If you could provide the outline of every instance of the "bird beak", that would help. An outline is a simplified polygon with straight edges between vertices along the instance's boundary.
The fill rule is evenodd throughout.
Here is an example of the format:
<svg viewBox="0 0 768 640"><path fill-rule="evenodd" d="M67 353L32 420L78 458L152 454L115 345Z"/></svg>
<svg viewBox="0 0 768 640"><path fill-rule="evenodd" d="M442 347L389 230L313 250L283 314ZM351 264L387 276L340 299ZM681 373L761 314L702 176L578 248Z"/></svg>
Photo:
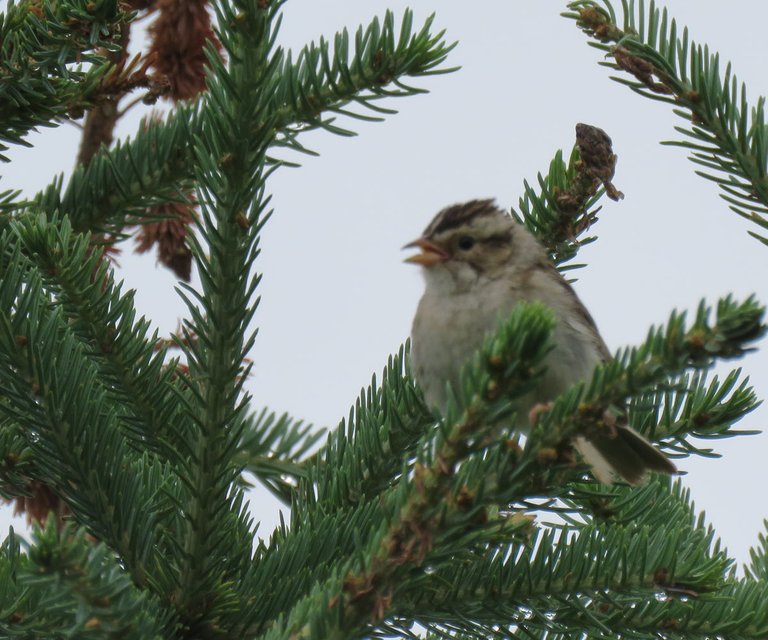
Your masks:
<svg viewBox="0 0 768 640"><path fill-rule="evenodd" d="M407 263L416 264L426 267L430 267L444 262L449 258L449 254L444 250L433 243L424 238L420 238L405 245L403 249L413 248L416 247L421 249L421 253L410 256L403 261Z"/></svg>

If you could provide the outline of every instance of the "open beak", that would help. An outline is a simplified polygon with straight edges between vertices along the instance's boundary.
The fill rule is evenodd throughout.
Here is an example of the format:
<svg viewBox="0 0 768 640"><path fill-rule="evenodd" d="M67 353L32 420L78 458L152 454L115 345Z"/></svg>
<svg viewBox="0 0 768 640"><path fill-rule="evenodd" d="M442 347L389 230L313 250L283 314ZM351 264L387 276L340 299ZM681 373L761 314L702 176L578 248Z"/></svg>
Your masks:
<svg viewBox="0 0 768 640"><path fill-rule="evenodd" d="M446 261L450 257L446 251L424 238L420 238L405 245L403 249L418 247L422 251L407 258L403 262L421 265L427 268Z"/></svg>

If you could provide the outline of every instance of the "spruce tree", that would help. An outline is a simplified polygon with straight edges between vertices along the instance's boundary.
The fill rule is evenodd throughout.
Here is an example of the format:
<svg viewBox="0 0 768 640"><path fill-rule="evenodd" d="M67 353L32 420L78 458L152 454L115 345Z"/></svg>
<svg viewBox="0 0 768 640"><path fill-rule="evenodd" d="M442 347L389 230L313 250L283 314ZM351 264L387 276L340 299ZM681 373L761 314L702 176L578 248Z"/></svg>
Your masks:
<svg viewBox="0 0 768 640"><path fill-rule="evenodd" d="M524 440L512 430L500 437L491 424L514 424L515 398L536 383L552 341L553 316L542 305L520 305L466 366L444 416L427 408L409 369L406 342L334 430L322 435L295 418L252 406L247 388L260 276L256 270L260 233L270 218L269 176L286 165L280 151L307 153L302 134L317 129L344 136L337 115L376 120L391 113L391 99L418 94L418 77L449 71L451 46L431 20L416 26L410 12L376 18L353 34L343 31L292 54L275 45L284 0L26 0L8 4L0 26L0 151L24 143L33 129L85 118L77 168L66 183L58 177L33 198L8 190L0 198L0 491L39 523L28 542L11 531L0 549L0 636L9 638L272 639L393 637L470 638L757 638L768 635L768 542L761 536L741 576L679 480L655 477L642 487L599 485L574 458L567 443L576 435L611 427L607 416L625 413L631 424L674 457L712 454L702 443L739 434L736 425L759 401L739 368L721 379L706 375L714 363L744 355L765 332L764 309L754 298L703 301L694 315L672 312L668 321L555 400ZM753 236L767 245L768 197L763 101L751 108L732 72L652 3L572 1L567 12L635 92L670 104L686 122L676 143L688 149L704 177L717 182L730 209L754 222ZM582 126L571 154L558 153L536 184L526 184L514 215L541 239L558 269L572 269L580 247L589 242L601 198L620 196L611 181L615 159L604 133ZM114 278L111 255L116 242L135 235L178 275L189 315L171 340L159 336ZM291 518L261 543L243 499L246 470L290 507ZM175 103L166 116L146 121L133 137L113 144L114 125L136 96L147 103L166 97ZM133 23L147 11L157 12L149 51L133 59L125 54ZM194 267L201 286L184 284Z"/></svg>

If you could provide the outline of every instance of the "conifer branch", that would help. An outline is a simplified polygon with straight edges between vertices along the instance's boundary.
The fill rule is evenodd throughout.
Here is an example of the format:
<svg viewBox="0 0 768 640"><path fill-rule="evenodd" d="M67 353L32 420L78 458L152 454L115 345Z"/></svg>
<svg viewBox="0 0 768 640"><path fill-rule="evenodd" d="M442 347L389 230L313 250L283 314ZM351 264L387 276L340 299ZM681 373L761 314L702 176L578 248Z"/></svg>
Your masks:
<svg viewBox="0 0 768 640"><path fill-rule="evenodd" d="M293 419L286 414L279 416L264 409L260 413L247 416L242 427L242 434L235 460L236 466L254 474L272 493L289 506L294 498L299 479L309 477L304 457L325 434L323 430Z"/></svg>
<svg viewBox="0 0 768 640"><path fill-rule="evenodd" d="M391 13L386 15L383 29L376 21L366 30L359 29L353 56L348 60L348 36L339 33L332 58L327 43L307 47L300 55L295 68L281 58L280 69L274 69L276 81L268 97L273 131L270 148L288 147L295 151L306 151L297 138L301 132L320 127L338 133L347 132L333 124L333 119L322 116L323 111L348 114L344 106L354 101L381 114L392 111L372 103L382 97L413 95L424 91L403 84L402 79L449 71L440 67L452 45L447 45L441 35L433 38L427 30L431 20L416 34L412 34L412 16L406 12L397 39ZM119 233L126 225L146 220L146 208L165 201L179 199L193 184L193 142L216 121L218 115L204 99L189 106L179 106L161 123L150 123L137 133L133 139L109 150L103 149L93 157L88 167L77 167L64 190L61 176L33 198L32 202L20 202L6 205L17 210L31 207L52 214L58 212L70 216L74 230ZM244 135L257 138L264 123L254 122Z"/></svg>
<svg viewBox="0 0 768 640"><path fill-rule="evenodd" d="M768 591L763 583L731 580L715 594L681 599L659 600L659 593L653 598L620 598L612 599L603 605L607 615L590 611L581 617L574 616L571 628L560 628L554 633L547 633L546 638L572 639L577 630L589 630L585 637L603 640L611 640L617 637L629 637L644 640L656 640L660 638L681 639L720 640L724 638L761 640L768 629L768 617L765 612L765 607L768 602ZM559 606L553 611L536 611L521 632L503 636L515 638L530 638L533 632L540 634L551 627L550 617L556 617L565 607Z"/></svg>
<svg viewBox="0 0 768 640"><path fill-rule="evenodd" d="M74 637L88 639L128 637L144 640L161 640L173 627L173 620L152 595L137 588L131 581L105 546L88 541L84 530L68 526L59 531L51 518L45 529L34 532L32 544L25 555L21 555L19 541L12 530L0 549L0 578L4 587L0 593L0 610L11 613L0 620L0 633L3 637L44 638Z"/></svg>
<svg viewBox="0 0 768 640"><path fill-rule="evenodd" d="M727 297L718 301L714 323L709 320L712 312L702 301L691 327L686 329L686 314L673 313L665 328L653 329L641 347L620 352L614 360L597 368L590 383L577 385L556 400L551 411L542 414L525 447L558 447L565 437L577 433L589 434L590 430L611 429L605 417L610 410L623 406L634 397L641 396L659 386L664 387L669 379L681 375L686 369L704 369L710 367L715 359L727 359L737 357L750 350L749 344L765 334L766 327L763 323L764 309L751 297L740 304ZM691 434L696 435L697 424L689 424L678 430L672 440L680 440ZM660 441L664 445L666 438Z"/></svg>
<svg viewBox="0 0 768 640"><path fill-rule="evenodd" d="M119 235L131 224L155 221L155 216L147 212L153 207L168 201L184 201L184 195L193 185L193 141L203 128L199 115L194 108L181 106L170 113L162 123L150 121L137 132L133 140L118 143L111 149L103 148L93 156L87 167L80 165L76 167L65 188L61 175L33 198L31 202L20 202L17 209L18 214L30 208L34 212L44 212L47 216L67 215L74 230L81 233L96 232Z"/></svg>
<svg viewBox="0 0 768 640"><path fill-rule="evenodd" d="M244 616L242 636L257 636L265 632L281 616L290 613L292 607L316 585L327 580L336 566L355 554L359 555L364 541L361 534L368 531L375 531L386 525L386 511L372 501L341 511L326 513L312 513L297 509L292 510L290 527L283 523L272 533L269 543L261 548L246 579L248 589L252 592L263 594ZM284 567L300 567L300 571L286 572Z"/></svg>
<svg viewBox="0 0 768 640"><path fill-rule="evenodd" d="M173 388L176 362L165 363L165 349L156 350L157 334L148 336L149 324L143 317L136 321L132 292L123 295L102 255L92 249L90 236L74 234L67 217L61 220L27 216L12 225L23 250L40 271L45 288L61 306L69 321L69 327L85 345L87 357L96 365L107 392L120 406L120 420L138 450L149 449L166 460L184 458L188 455L177 395L182 390Z"/></svg>
<svg viewBox="0 0 768 640"><path fill-rule="evenodd" d="M450 402L446 417L437 430L425 435L419 461L410 475L403 472L398 488L392 490L386 527L378 526L362 544L359 553L353 555L297 604L290 613L263 638L359 638L369 624L375 625L387 617L396 585L436 557L448 559L477 528L485 503L475 506L473 497L465 495L465 486L456 483L458 465L472 453L484 450L495 424L512 412L512 400L528 391L541 373L540 364L550 347L549 336L554 324L551 316L541 305L519 306L496 336L488 338L482 351L462 373L462 387ZM493 519L493 536L504 539L517 536L529 523Z"/></svg>
<svg viewBox="0 0 768 640"><path fill-rule="evenodd" d="M424 566L434 570L449 558L452 567L463 554L493 539L510 541L525 534L529 522L492 516L488 508L523 501L535 496L561 495L563 486L583 474L566 453L571 436L602 427L605 411L687 369L709 367L714 358L735 357L764 332L763 310L750 299L740 304L726 298L718 303L716 322L709 323L710 310L702 305L690 329L685 328L684 315L673 314L666 328L653 331L644 345L619 356L614 362L597 368L590 384L578 384L556 400L549 412L541 416L522 452L492 436L494 424L510 418L516 396L525 394L536 379L536 367L547 352L547 326L543 309L520 307L462 373L460 389L456 390L440 428L424 439L420 457L411 474L406 468L384 507L386 529L379 524L358 554L352 554L342 568L332 573L295 606L283 625L272 629L264 638L360 637L364 630L399 612L396 606L398 589ZM719 555L710 572L686 577L686 588L708 590L719 587L727 564ZM647 550L664 550L669 564L678 552L680 539L692 540L690 533L679 539L679 526L658 540L640 539ZM660 565L644 568L645 586L651 589L650 574L660 584ZM700 555L691 557L688 572L707 566ZM680 586L665 568L670 590ZM711 533L697 549L710 549ZM614 547L621 558L625 547L617 543ZM675 540L670 546L660 547L661 540Z"/></svg>
<svg viewBox="0 0 768 640"><path fill-rule="evenodd" d="M0 432L0 495L7 500L27 497L29 493L29 485L37 475L35 470L34 453L24 436L24 428L17 422L9 420L4 420Z"/></svg>
<svg viewBox="0 0 768 640"><path fill-rule="evenodd" d="M249 517L242 504L242 492L234 487L239 471L232 463L241 435L248 397L240 392L248 369L242 365L255 337L248 328L258 303L254 293L261 277L251 272L258 252L258 236L268 217L264 181L267 175L265 155L274 134L269 105L281 57L273 48L280 1L237 0L220 2L216 7L219 23L232 27L219 35L230 63L227 69L218 56L208 55L213 75L205 98L212 121L194 148L196 176L201 213L198 225L199 238L193 238L193 252L202 284L201 293L185 285L183 294L192 318L185 322L185 331L196 339L181 342L189 367L187 383L192 394L187 417L194 428L191 439L192 458L181 470L181 478L191 493L177 566L179 590L176 604L191 634L206 633L234 595L226 585L237 580L250 554Z"/></svg>
<svg viewBox="0 0 768 640"><path fill-rule="evenodd" d="M721 196L735 213L751 221L762 229L768 228L768 147L763 97L754 108L748 104L745 84L739 83L729 63L721 74L719 55L689 39L687 27L679 37L677 23L669 17L666 9L658 10L654 1L649 2L647 12L644 2L635 3L622 0L622 20L618 18L609 0L578 0L569 4L565 16L575 20L580 28L594 40L589 44L607 53L614 61L600 64L631 74L632 80L622 76L613 78L643 96L672 105L674 113L687 121L689 125L675 129L687 139L663 143L689 149L691 160L704 168L695 173L716 183L723 192ZM749 234L768 245L768 238L750 230Z"/></svg>
<svg viewBox="0 0 768 640"><path fill-rule="evenodd" d="M745 566L745 572L748 578L756 581L768 579L768 519L764 519L763 523L764 531L759 534L758 543L750 549L750 561L749 565Z"/></svg>
<svg viewBox="0 0 768 640"><path fill-rule="evenodd" d="M642 525L642 519L627 526L590 524L577 529L540 530L538 537L529 544L497 548L493 553L477 557L474 562L452 563L400 590L393 608L399 615L437 629L461 624L468 618L478 630L517 624L530 631L557 631L574 635L587 630L611 634L649 631L660 632L671 615L680 611L679 597L706 598L706 593L723 587L730 562L716 544L713 552L713 533L688 513L685 521L674 519L649 527ZM634 609L650 600L665 599L654 617L639 615ZM655 494L662 498L669 490L657 484Z"/></svg>
<svg viewBox="0 0 768 640"><path fill-rule="evenodd" d="M318 128L342 135L355 135L352 131L334 124L337 115L368 121L383 121L383 116L397 113L393 109L380 106L374 103L384 98L408 96L426 92L421 89L404 84L399 78L448 73L455 70L441 67L453 45L445 44L443 31L433 35L430 31L435 15L430 16L418 32L413 34L413 13L406 9L399 30L395 25L394 13L387 11L381 24L376 18L365 28L359 27L354 38L354 50L350 56L350 36L346 29L335 35L333 49L324 38L302 49L295 64L288 55L277 90L279 103L284 105L277 110L278 129L280 133L275 142L276 146L285 146L300 152L308 152L297 140L298 134ZM373 113L365 114L348 108L349 103Z"/></svg>
<svg viewBox="0 0 768 640"><path fill-rule="evenodd" d="M562 271L580 268L581 264L566 264L574 258L581 247L594 241L595 235L579 239L598 219L597 215L601 208L596 205L604 194L616 201L624 196L611 184L617 156L613 153L611 140L603 130L579 123L576 127L577 140L566 166L562 153L559 149L550 164L548 175L537 174L539 191L524 180L524 195L519 199L518 210L511 209L512 216L531 231L545 247L552 262Z"/></svg>
<svg viewBox="0 0 768 640"><path fill-rule="evenodd" d="M686 374L654 391L633 398L628 409L629 420L635 429L653 438L666 439L670 450L706 456L719 457L714 451L694 446L685 436L690 435L698 439L712 440L756 433L756 431L734 430L733 425L760 405L754 390L748 383L748 378L740 379L741 369L736 369L728 374L722 382L716 377L707 385L705 376L697 373L692 376ZM671 441L678 434L684 438Z"/></svg>
<svg viewBox="0 0 768 640"><path fill-rule="evenodd" d="M379 387L374 376L370 386L362 391L347 420L342 420L336 429L329 434L326 445L306 462L307 480L299 485L296 508L306 511L318 510L322 512L350 507L365 502L396 482L401 473L404 460L413 460L420 440L435 422L435 417L425 404L407 369L407 343L394 356L390 356Z"/></svg>
<svg viewBox="0 0 768 640"><path fill-rule="evenodd" d="M165 497L157 494L157 486L165 482L166 472L148 460L129 455L97 370L84 355L82 345L69 331L61 310L50 310L40 278L5 234L0 239L0 255L4 256L0 278L0 392L5 399L0 404L2 423L23 424L27 444L35 453L34 471L39 479L54 490L97 538L107 543L121 558L136 584L145 586L155 566L155 559L164 546L155 529L155 521L164 510Z"/></svg>
<svg viewBox="0 0 768 640"><path fill-rule="evenodd" d="M34 4L26 2L9 4L5 13L0 15L0 58L3 62L0 83L0 141L29 146L23 138L34 127L49 126L58 118L77 117L96 98L110 65L96 50L115 48L113 40L119 37L120 25L131 18L122 10L118 0L43 0ZM0 142L0 152L9 148ZM0 155L0 160L8 161L7 157Z"/></svg>
<svg viewBox="0 0 768 640"><path fill-rule="evenodd" d="M471 453L461 467L456 485L465 487L470 496L478 496L508 504L516 503L526 505L532 497L570 499L571 483L582 476L583 468L573 464L570 441L573 436L611 428L620 408L638 398L644 398L656 388L669 388L669 379L677 379L685 369L702 370L712 365L714 359L730 358L749 349L748 345L766 332L762 320L764 310L750 298L741 304L726 298L718 302L716 320L710 323L711 310L702 304L691 327L686 329L685 314L673 313L666 327L653 330L643 345L619 354L613 362L597 367L590 382L577 384L554 401L549 411L541 414L522 451L516 454L514 443L494 443L485 453ZM718 438L740 434L730 428L754 403L752 390L745 388L735 396L734 406L723 412L722 418L713 415L713 423L679 420L672 435L659 428L646 431L646 435L676 453L713 455L709 450L702 450L686 441L692 437L711 438L713 429ZM724 389L713 383L712 396L705 400L695 393L691 399L691 407L718 401ZM610 510L603 504L598 513L602 517ZM463 394L472 394L471 385ZM728 377L735 382L736 373ZM482 506L474 499L474 507ZM536 509L549 510L546 505Z"/></svg>

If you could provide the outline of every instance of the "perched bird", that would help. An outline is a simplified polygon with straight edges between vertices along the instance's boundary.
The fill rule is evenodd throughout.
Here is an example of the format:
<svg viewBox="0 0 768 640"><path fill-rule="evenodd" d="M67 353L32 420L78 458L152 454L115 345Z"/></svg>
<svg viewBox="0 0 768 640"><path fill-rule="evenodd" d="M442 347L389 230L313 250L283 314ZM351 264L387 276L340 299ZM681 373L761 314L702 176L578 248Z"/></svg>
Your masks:
<svg viewBox="0 0 768 640"><path fill-rule="evenodd" d="M538 405L552 400L576 382L590 377L596 365L611 358L592 318L571 287L550 261L544 249L528 230L498 208L492 200L474 200L445 208L438 213L419 238L404 247L421 249L405 261L422 266L426 282L425 290L417 309L411 332L411 355L414 373L429 405L444 411L446 403L446 381L456 388L461 368L481 345L486 335L496 329L500 318L507 317L520 301L540 302L552 310L556 321L554 332L555 347L545 359L546 370L536 389L519 401L517 426L527 430L529 412ZM671 474L677 471L673 463L648 441L628 426L617 422L614 428L585 437L577 436L573 443L601 482L609 483L618 477L633 485L642 482L649 470Z"/></svg>

